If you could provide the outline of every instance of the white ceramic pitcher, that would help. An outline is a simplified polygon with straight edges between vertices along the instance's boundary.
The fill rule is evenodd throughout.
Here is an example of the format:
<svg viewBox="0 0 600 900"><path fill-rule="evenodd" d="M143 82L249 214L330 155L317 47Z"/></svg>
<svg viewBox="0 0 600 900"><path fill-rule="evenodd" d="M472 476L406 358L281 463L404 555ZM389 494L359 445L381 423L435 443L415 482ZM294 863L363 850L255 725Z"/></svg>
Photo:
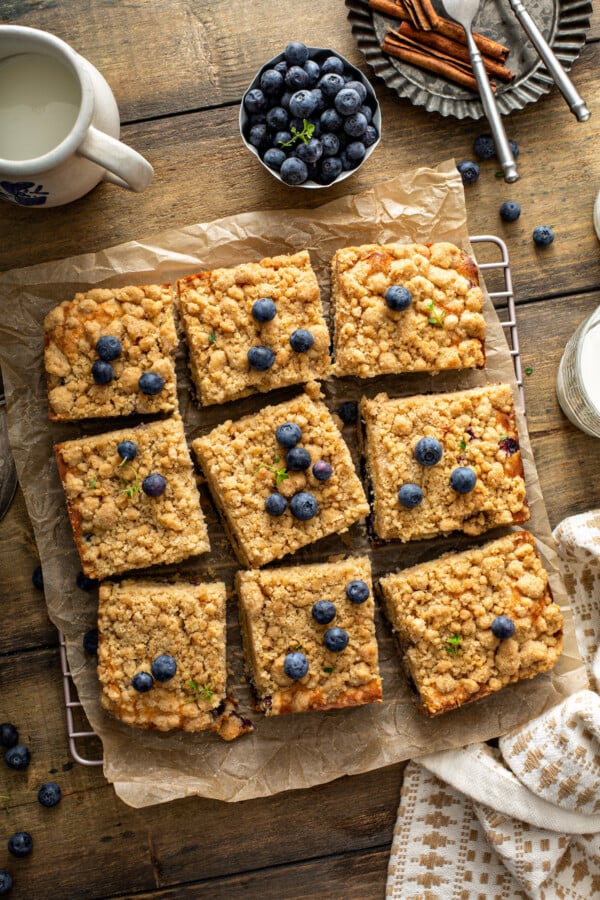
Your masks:
<svg viewBox="0 0 600 900"><path fill-rule="evenodd" d="M3 62L7 73L10 58L23 54L49 56L65 67L70 96L74 99L73 123L55 146L29 158L20 158L11 152L12 158L4 158L0 151L0 199L25 207L42 208L65 204L83 196L103 180L134 191L144 191L153 177L153 168L138 152L119 141L120 121L117 104L109 86L98 70L63 41L52 34L30 27L0 25L0 85ZM40 62L35 56L30 56L33 71ZM53 65L46 60L45 65Z"/></svg>

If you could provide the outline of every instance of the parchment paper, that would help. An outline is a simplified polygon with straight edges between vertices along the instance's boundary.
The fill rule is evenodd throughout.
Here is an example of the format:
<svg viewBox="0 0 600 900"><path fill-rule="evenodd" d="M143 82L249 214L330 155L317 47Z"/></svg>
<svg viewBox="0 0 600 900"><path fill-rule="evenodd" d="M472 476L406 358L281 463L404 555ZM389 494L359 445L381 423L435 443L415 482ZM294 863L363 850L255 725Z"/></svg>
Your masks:
<svg viewBox="0 0 600 900"><path fill-rule="evenodd" d="M255 732L227 745L214 735L147 732L128 727L109 717L100 707L94 659L82 651L82 634L96 624L97 596L77 589L74 579L80 568L52 451L53 443L83 434L122 427L122 420L94 424L51 424L47 417L42 341L44 315L57 303L88 287L170 282L203 269L236 264L271 255L308 248L326 300L329 296L328 264L336 248L369 242L450 240L470 252L462 183L452 160L435 167L403 173L390 181L311 210L248 213L160 234L150 241L134 241L99 252L5 273L1 277L0 357L9 408L9 435L43 567L46 600L51 620L65 633L71 670L87 716L103 742L105 775L125 802L137 808L195 794L233 802L315 784L380 767L425 753L498 736L551 706L586 683L523 418L519 411L520 431L532 517L528 527L534 532L550 575L553 593L566 615L565 651L554 672L506 689L496 695L431 720L417 712L400 669L397 651L389 629L378 612L377 626L385 701L360 708L268 718L249 711L249 691L242 678L242 660L235 599L231 592L237 563L204 487L201 501L208 521L212 554L190 560L176 569L226 581L231 595L228 607L228 656L241 713L255 720ZM331 410L341 401L386 390L392 397L434 390L455 390L491 381L510 381L519 404L511 357L497 316L487 294L485 312L488 327L486 371L442 375L387 376L371 380L331 379L322 386ZM462 536L404 544L372 545L362 522L345 535L335 535L284 559L283 564L322 561L339 554L369 553L375 578L454 548L462 549L501 535L500 529L474 540ZM221 422L291 396L298 389L289 389L199 411L190 398L184 351L180 346L177 362L180 405L189 441ZM359 464L356 436L346 427L343 432Z"/></svg>

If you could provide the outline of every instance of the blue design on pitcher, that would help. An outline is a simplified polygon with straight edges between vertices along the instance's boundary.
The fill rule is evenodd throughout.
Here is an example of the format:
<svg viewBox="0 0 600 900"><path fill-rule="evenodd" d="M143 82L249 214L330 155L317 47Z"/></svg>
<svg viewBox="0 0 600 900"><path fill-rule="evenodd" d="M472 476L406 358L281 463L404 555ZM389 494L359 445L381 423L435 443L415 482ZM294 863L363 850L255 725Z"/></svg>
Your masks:
<svg viewBox="0 0 600 900"><path fill-rule="evenodd" d="M49 192L43 190L43 185L38 185L34 182L18 182L0 181L0 199L23 206L37 206L42 205L46 202Z"/></svg>

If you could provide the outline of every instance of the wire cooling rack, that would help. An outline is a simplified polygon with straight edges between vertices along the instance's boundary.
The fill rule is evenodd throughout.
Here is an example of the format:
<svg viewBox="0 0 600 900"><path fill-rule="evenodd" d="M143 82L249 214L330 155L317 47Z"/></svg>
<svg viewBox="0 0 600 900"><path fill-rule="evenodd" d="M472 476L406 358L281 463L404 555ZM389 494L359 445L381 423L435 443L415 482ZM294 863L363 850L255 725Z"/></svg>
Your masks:
<svg viewBox="0 0 600 900"><path fill-rule="evenodd" d="M504 241L494 235L480 235L469 238L471 242L481 253L481 259L478 259L478 267L484 274L489 295L496 309L506 336L514 366L523 412L525 412L525 402L519 344L516 319L516 310L508 250ZM94 756L98 751L99 738L87 721L82 703L78 700L77 691L69 666L64 635L59 632L60 651L63 681L69 749L74 761L85 766L103 766L103 759Z"/></svg>

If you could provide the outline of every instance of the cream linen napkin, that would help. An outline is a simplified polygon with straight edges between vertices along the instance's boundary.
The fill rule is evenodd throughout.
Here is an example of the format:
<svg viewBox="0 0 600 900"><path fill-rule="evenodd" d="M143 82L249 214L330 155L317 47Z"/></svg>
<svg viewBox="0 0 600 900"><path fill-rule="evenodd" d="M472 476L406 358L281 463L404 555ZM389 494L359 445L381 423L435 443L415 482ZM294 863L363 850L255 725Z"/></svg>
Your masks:
<svg viewBox="0 0 600 900"><path fill-rule="evenodd" d="M600 510L565 519L555 530L561 566L570 598L578 644L593 690L578 691L549 711L500 739L498 750L485 744L431 754L410 762L406 767L389 863L386 896L395 900L516 900L523 897L538 900L589 900L600 897L600 608Z"/></svg>

